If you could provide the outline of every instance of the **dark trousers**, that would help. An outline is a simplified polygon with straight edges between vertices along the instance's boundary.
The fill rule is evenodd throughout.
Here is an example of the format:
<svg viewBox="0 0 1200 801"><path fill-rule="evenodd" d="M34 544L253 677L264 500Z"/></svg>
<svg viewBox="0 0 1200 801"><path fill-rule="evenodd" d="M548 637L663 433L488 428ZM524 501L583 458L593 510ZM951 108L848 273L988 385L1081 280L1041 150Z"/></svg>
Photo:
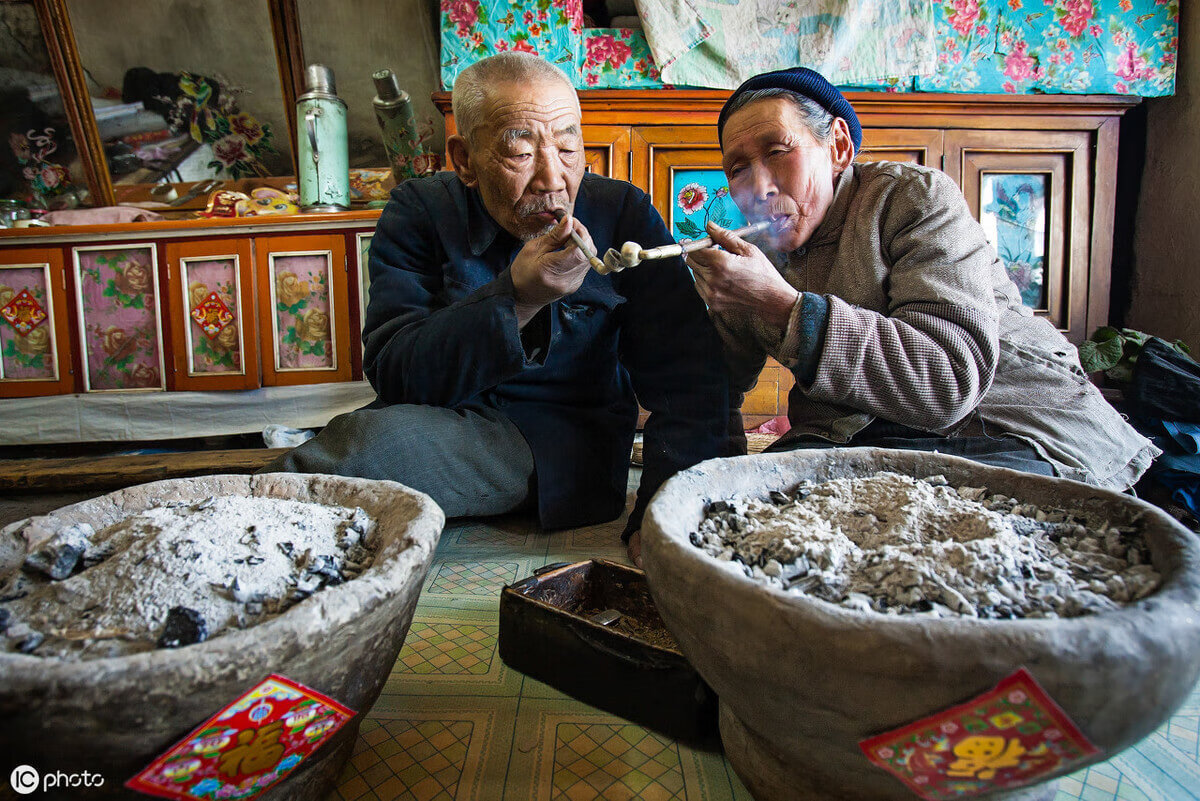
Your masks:
<svg viewBox="0 0 1200 801"><path fill-rule="evenodd" d="M457 409L405 404L378 407L374 405L333 418L319 435L273 461L260 472L324 473L395 481L430 495L448 517L497 515L531 505L536 501L533 453L515 424L492 409Z"/></svg>
<svg viewBox="0 0 1200 801"><path fill-rule="evenodd" d="M986 464L1053 477L1053 466L1040 457L1035 449L1015 437L1001 436L942 437L895 423L881 420L876 420L852 438L845 447L873 447L937 452L962 457ZM827 440L807 438L773 444L765 450L771 452L837 447Z"/></svg>

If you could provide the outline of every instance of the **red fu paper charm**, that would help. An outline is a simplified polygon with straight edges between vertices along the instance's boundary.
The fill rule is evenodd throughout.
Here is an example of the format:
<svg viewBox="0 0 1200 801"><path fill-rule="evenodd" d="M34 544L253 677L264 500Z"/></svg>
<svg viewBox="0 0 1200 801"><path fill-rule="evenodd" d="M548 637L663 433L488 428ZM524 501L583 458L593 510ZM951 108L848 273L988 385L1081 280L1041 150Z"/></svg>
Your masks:
<svg viewBox="0 0 1200 801"><path fill-rule="evenodd" d="M324 695L274 673L197 728L125 785L131 789L164 798L189 800L253 799L283 779L343 726L356 713Z"/></svg>
<svg viewBox="0 0 1200 801"><path fill-rule="evenodd" d="M233 322L234 316L216 292L210 292L206 298L192 309L191 316L207 337L211 340L218 336L223 328Z"/></svg>
<svg viewBox="0 0 1200 801"><path fill-rule="evenodd" d="M971 700L901 728L861 741L858 745L870 761L893 774L924 800L941 801L1029 785L1099 752L1024 668L1003 679L991 690Z"/></svg>
<svg viewBox="0 0 1200 801"><path fill-rule="evenodd" d="M0 309L0 316L4 317L21 336L26 336L48 318L47 314L27 288L22 290Z"/></svg>

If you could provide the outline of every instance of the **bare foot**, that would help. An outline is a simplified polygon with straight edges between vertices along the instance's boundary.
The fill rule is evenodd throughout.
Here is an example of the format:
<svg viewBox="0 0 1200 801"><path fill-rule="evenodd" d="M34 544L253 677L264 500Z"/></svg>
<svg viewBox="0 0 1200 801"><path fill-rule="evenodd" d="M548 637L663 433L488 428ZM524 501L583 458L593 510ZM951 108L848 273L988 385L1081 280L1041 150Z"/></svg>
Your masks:
<svg viewBox="0 0 1200 801"><path fill-rule="evenodd" d="M631 536L627 544L627 552L630 560L639 568L643 568L641 552L641 542L640 531L635 531Z"/></svg>

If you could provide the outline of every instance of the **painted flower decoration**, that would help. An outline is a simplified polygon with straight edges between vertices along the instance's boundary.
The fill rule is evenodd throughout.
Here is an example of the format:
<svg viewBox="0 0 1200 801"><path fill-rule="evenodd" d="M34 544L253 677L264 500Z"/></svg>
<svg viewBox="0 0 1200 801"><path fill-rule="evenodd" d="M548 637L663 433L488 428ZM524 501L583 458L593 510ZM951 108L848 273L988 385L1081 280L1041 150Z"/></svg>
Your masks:
<svg viewBox="0 0 1200 801"><path fill-rule="evenodd" d="M127 350L131 349L133 341L129 337L125 330L116 326L108 326L102 334L101 344L104 351L112 358L119 358L124 355Z"/></svg>
<svg viewBox="0 0 1200 801"><path fill-rule="evenodd" d="M230 323L221 329L220 333L210 342L210 347L215 351L219 353L225 353L234 349L238 343L238 328L236 323Z"/></svg>
<svg viewBox="0 0 1200 801"><path fill-rule="evenodd" d="M208 296L209 291L206 285L201 282L189 282L188 293L190 304L190 308L194 308L202 304Z"/></svg>
<svg viewBox="0 0 1200 801"><path fill-rule="evenodd" d="M704 206L708 199L708 193L706 188L698 183L693 182L686 185L681 189L677 197L677 204L685 213L690 214L696 211Z"/></svg>
<svg viewBox="0 0 1200 801"><path fill-rule="evenodd" d="M244 113L236 113L229 118L230 129L232 133L240 136L250 145L257 143L263 136L263 129L260 123L251 115Z"/></svg>
<svg viewBox="0 0 1200 801"><path fill-rule="evenodd" d="M305 281L300 281L296 275L289 271L279 272L276 282L276 291L277 301L286 306L292 306L309 296L310 292L309 283Z"/></svg>
<svg viewBox="0 0 1200 801"><path fill-rule="evenodd" d="M131 296L140 294L149 290L152 285L152 276L149 266L138 262L130 261L123 261L113 280L117 289L123 293Z"/></svg>
<svg viewBox="0 0 1200 801"><path fill-rule="evenodd" d="M309 309L301 320L297 322L297 334L302 340L317 342L330 339L330 320L328 314L317 309Z"/></svg>
<svg viewBox="0 0 1200 801"><path fill-rule="evenodd" d="M150 387L159 385L158 370L143 363L138 363L129 375L130 385L136 387Z"/></svg>
<svg viewBox="0 0 1200 801"><path fill-rule="evenodd" d="M247 140L237 134L230 134L213 143L213 154L223 167L229 168L249 158L247 150Z"/></svg>
<svg viewBox="0 0 1200 801"><path fill-rule="evenodd" d="M39 327L28 332L25 336L17 337L15 344L18 350L27 355L37 355L45 353L49 351L50 341L49 332L46 327Z"/></svg>

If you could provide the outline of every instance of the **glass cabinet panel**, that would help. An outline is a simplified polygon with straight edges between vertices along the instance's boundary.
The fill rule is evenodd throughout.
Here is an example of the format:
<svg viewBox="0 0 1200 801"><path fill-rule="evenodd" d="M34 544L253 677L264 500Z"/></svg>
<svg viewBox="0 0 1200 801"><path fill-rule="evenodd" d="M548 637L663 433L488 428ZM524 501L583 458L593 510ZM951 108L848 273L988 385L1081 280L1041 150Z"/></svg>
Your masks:
<svg viewBox="0 0 1200 801"><path fill-rule="evenodd" d="M151 243L74 248L74 276L77 310L82 342L81 362L84 366L84 386L87 391L142 389L165 389L161 323L159 314L158 267L156 247Z"/></svg>
<svg viewBox="0 0 1200 801"><path fill-rule="evenodd" d="M1007 270L1020 291L1023 303L1034 310L1047 311L1045 273L1049 229L1046 201L1051 195L1051 173L1005 173L985 172L980 177L979 217L991 244L995 247Z"/></svg>
<svg viewBox="0 0 1200 801"><path fill-rule="evenodd" d="M291 175L293 171L290 138L268 5L230 0L123 0L119 3L90 0L66 0L71 25L117 202L147 200L149 186L161 182L192 182ZM113 26L119 15L120 35Z"/></svg>
<svg viewBox="0 0 1200 801"><path fill-rule="evenodd" d="M0 160L0 198L16 199L33 208L71 208L87 200L86 180L55 75L34 4L31 0L0 1Z"/></svg>

